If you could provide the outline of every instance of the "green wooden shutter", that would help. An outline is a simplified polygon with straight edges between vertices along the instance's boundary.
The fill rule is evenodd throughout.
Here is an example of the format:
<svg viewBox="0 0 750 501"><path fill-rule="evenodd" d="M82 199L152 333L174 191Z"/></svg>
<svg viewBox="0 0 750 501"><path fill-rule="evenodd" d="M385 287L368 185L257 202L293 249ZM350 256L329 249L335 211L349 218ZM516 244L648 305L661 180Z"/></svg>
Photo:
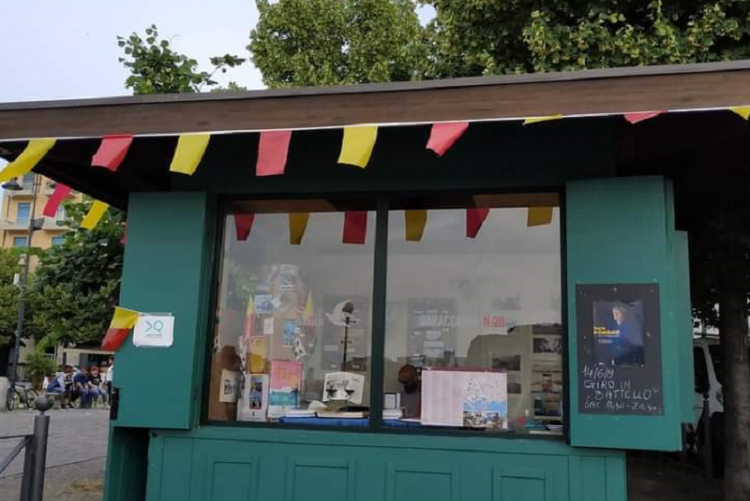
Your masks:
<svg viewBox="0 0 750 501"><path fill-rule="evenodd" d="M680 425L684 416L684 380L692 381L692 364L681 363L680 356L690 349L690 337L679 331L686 325L685 315L689 315L689 295L684 292L688 278L676 275L686 273L685 266L675 265L676 251L672 201L670 184L660 177L602 179L571 182L566 186L566 219L570 400L570 441L573 446L660 450L679 450L682 445ZM594 413L584 410L579 401L579 384L583 384L578 348L582 338L578 331L577 301L585 301L580 294L583 285L645 284L657 293L660 312L657 324L660 329L660 345L661 377L654 376L653 386L661 391L661 411L659 415L638 415L624 411L618 414Z"/></svg>
<svg viewBox="0 0 750 501"><path fill-rule="evenodd" d="M169 348L134 348L130 337L116 355L114 383L120 393L119 414L115 424L119 426L182 429L189 429L194 422L201 381L200 353L206 329L210 286L206 279L212 240L209 235L210 214L206 195L202 193L135 193L130 198L128 217L128 232L120 304L124 307L147 313L171 313L175 317L173 346Z"/></svg>

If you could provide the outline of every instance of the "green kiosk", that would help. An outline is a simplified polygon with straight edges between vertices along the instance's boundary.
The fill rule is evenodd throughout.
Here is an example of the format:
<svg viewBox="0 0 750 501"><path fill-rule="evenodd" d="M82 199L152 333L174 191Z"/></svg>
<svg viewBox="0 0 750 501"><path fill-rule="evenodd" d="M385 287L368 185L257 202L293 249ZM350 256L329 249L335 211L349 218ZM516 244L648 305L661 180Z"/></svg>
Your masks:
<svg viewBox="0 0 750 501"><path fill-rule="evenodd" d="M117 351L105 500L387 501L627 500L626 450L680 451L685 424L693 421L692 335L687 236L675 223L676 178L686 158L724 138L749 134L740 106L750 103L750 65L746 62L224 94L135 97L0 105L0 154L12 162L37 138L57 139L35 168L38 172L127 213L127 238L120 307L140 313L133 333Z"/></svg>

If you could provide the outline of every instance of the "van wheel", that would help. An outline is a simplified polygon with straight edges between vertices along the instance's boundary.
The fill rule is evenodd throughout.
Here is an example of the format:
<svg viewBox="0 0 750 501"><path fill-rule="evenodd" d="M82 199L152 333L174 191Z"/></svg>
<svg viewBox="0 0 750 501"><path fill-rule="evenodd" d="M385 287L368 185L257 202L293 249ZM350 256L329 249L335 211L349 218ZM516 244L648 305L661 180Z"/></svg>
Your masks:
<svg viewBox="0 0 750 501"><path fill-rule="evenodd" d="M722 479L724 476L724 419L723 413L715 413L710 420L710 427L712 443L712 452L713 478Z"/></svg>

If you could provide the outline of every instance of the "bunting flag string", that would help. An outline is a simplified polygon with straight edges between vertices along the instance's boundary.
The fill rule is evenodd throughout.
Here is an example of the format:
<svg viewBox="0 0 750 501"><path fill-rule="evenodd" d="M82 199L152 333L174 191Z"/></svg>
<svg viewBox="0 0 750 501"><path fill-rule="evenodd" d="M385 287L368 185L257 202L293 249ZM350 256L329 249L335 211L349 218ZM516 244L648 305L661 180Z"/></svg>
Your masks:
<svg viewBox="0 0 750 501"><path fill-rule="evenodd" d="M236 235L238 241L244 241L248 238L252 228L254 222L255 216L254 214L239 214L235 213L234 216Z"/></svg>
<svg viewBox="0 0 750 501"><path fill-rule="evenodd" d="M72 188L61 183L57 183L53 192L46 204L43 211L43 216L52 218L56 216L57 211L60 205L71 192Z"/></svg>
<svg viewBox="0 0 750 501"><path fill-rule="evenodd" d="M488 216L490 211L490 208L468 208L466 211L466 219L467 223L466 230L466 236L469 238L476 238L482 225Z"/></svg>
<svg viewBox="0 0 750 501"><path fill-rule="evenodd" d="M405 210L405 237L407 241L413 241L417 242L421 240L427 221L427 210Z"/></svg>
<svg viewBox="0 0 750 501"><path fill-rule="evenodd" d="M307 226L309 218L309 213L292 213L288 214L290 234L290 245L300 245L304 236Z"/></svg>
<svg viewBox="0 0 750 501"><path fill-rule="evenodd" d="M648 111L646 112L641 112L625 113L624 116L627 121L632 124L636 124L640 122L645 121L665 113L665 111Z"/></svg>
<svg viewBox="0 0 750 501"><path fill-rule="evenodd" d="M83 219L79 227L86 229L91 230L96 227L108 209L109 205L103 202L99 201L94 201L89 211Z"/></svg>
<svg viewBox="0 0 750 501"><path fill-rule="evenodd" d="M8 182L12 179L26 175L35 167L56 143L56 139L32 139L28 144L24 151L0 173L0 183Z"/></svg>
<svg viewBox="0 0 750 501"><path fill-rule="evenodd" d="M255 335L255 307L254 299L252 293L249 296L249 297L245 315L244 323L243 336L247 339Z"/></svg>
<svg viewBox="0 0 750 501"><path fill-rule="evenodd" d="M553 207L529 207L527 214L527 227L533 227L547 225L551 224L553 215Z"/></svg>
<svg viewBox="0 0 750 501"><path fill-rule="evenodd" d="M744 119L746 120L750 120L750 106L744 106L742 107L734 107L730 108L730 110L740 116Z"/></svg>
<svg viewBox="0 0 750 501"><path fill-rule="evenodd" d="M111 136L105 136L102 140L99 148L92 158L91 166L105 168L115 173L124 160L133 141L133 135L113 135Z"/></svg>
<svg viewBox="0 0 750 501"><path fill-rule="evenodd" d="M426 148L435 152L441 158L445 153L464 133L469 126L469 122L452 122L450 123L437 123L432 125L430 136Z"/></svg>
<svg viewBox="0 0 750 501"><path fill-rule="evenodd" d="M292 133L291 129L282 131L265 131L261 132L259 142L256 166L256 176L267 176L280 175L284 174L288 155L289 146Z"/></svg>
<svg viewBox="0 0 750 501"><path fill-rule="evenodd" d="M339 156L338 163L356 166L364 169L368 164L377 138L378 126L351 126L344 128L341 151Z"/></svg>
<svg viewBox="0 0 750 501"><path fill-rule="evenodd" d="M344 216L343 243L346 244L365 244L367 228L367 211L347 211Z"/></svg>
<svg viewBox="0 0 750 501"><path fill-rule="evenodd" d="M523 125L529 125L544 122L563 119L565 117L561 114L554 114L554 115L535 117L529 117L524 120Z"/></svg>
<svg viewBox="0 0 750 501"><path fill-rule="evenodd" d="M184 134L179 136L177 146L170 167L170 171L187 175L193 175L203 157L209 142L211 134Z"/></svg>
<svg viewBox="0 0 750 501"><path fill-rule="evenodd" d="M103 350L114 351L118 350L125 340L128 334L138 321L139 313L135 311L119 307L115 307L115 311L109 327L100 346Z"/></svg>

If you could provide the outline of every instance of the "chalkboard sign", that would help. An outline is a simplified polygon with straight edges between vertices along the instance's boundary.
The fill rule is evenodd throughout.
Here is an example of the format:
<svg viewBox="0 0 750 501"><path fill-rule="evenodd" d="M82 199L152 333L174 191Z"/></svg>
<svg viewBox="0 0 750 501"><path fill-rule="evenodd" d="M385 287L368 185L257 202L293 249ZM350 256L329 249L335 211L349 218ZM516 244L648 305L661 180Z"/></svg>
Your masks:
<svg viewBox="0 0 750 501"><path fill-rule="evenodd" d="M659 288L658 284L602 284L582 285L576 286L576 303L578 362L578 398L579 412L587 414L631 415L663 415Z"/></svg>

